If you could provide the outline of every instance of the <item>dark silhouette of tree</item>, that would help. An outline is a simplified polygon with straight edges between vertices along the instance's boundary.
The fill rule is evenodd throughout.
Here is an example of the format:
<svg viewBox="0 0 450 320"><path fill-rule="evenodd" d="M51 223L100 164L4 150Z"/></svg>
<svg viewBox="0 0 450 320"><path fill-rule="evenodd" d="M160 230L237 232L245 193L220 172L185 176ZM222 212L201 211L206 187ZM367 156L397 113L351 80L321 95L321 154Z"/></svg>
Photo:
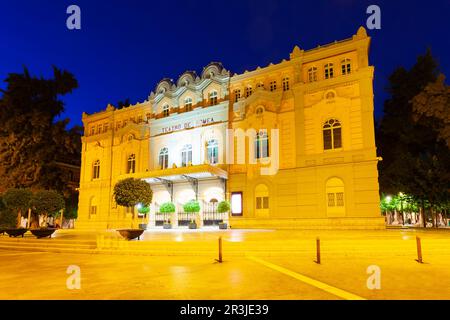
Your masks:
<svg viewBox="0 0 450 320"><path fill-rule="evenodd" d="M414 101L423 101L427 86L437 81L439 72L436 63L429 49L424 56L419 56L415 65L409 71L401 67L396 69L390 77L388 91L391 97L384 103L384 115L377 129L377 144L379 152L383 159L379 166L380 170L380 187L383 192L396 194L400 192L405 192L416 198L424 206L425 202L429 203L433 214L433 208L448 201L449 191L448 163L450 163L450 155L445 140L439 137L438 121L430 117L419 120L418 114L414 112L413 107ZM427 108L436 110L438 104L432 105L427 104ZM424 109L416 103L416 109ZM427 113L434 114L433 111L427 110Z"/></svg>
<svg viewBox="0 0 450 320"><path fill-rule="evenodd" d="M23 73L11 73L5 80L7 86L5 90L1 90L0 105L0 189L16 188L51 189L62 191L68 189L67 177L63 173L62 168L58 166L58 161L79 161L81 146L81 128L77 127L67 130L68 120L55 120L64 110L64 104L60 97L72 92L78 85L77 81L71 73L53 67L53 77L48 79L32 76L25 67Z"/></svg>

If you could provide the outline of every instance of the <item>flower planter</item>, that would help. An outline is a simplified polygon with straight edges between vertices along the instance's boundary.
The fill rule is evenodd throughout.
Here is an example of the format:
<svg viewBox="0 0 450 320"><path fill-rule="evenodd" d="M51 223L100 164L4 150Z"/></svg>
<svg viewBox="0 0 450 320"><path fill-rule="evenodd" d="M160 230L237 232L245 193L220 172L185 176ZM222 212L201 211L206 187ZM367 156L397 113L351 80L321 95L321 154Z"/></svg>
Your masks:
<svg viewBox="0 0 450 320"><path fill-rule="evenodd" d="M10 237L20 237L18 236L24 237L24 234L29 230L24 228L23 228L20 228L16 229L6 229L5 231L9 236Z"/></svg>
<svg viewBox="0 0 450 320"><path fill-rule="evenodd" d="M227 223L223 222L222 222L220 223L219 224L219 229L226 229L224 230L228 229L228 227Z"/></svg>
<svg viewBox="0 0 450 320"><path fill-rule="evenodd" d="M139 229L143 230L147 230L147 226L149 226L145 223L141 223L143 224L139 224Z"/></svg>
<svg viewBox="0 0 450 320"><path fill-rule="evenodd" d="M117 230L120 234L123 237L128 240L132 240L138 238L138 240L140 240L140 236L143 234L144 230L140 229L119 229L121 230Z"/></svg>
<svg viewBox="0 0 450 320"><path fill-rule="evenodd" d="M189 225L189 229L197 229L197 225L196 222L190 222Z"/></svg>
<svg viewBox="0 0 450 320"><path fill-rule="evenodd" d="M163 225L163 229L172 229L172 224L170 223L164 223Z"/></svg>
<svg viewBox="0 0 450 320"><path fill-rule="evenodd" d="M54 228L44 228L40 229L31 229L30 232L39 239L42 238L50 237L51 239L51 235L58 229Z"/></svg>

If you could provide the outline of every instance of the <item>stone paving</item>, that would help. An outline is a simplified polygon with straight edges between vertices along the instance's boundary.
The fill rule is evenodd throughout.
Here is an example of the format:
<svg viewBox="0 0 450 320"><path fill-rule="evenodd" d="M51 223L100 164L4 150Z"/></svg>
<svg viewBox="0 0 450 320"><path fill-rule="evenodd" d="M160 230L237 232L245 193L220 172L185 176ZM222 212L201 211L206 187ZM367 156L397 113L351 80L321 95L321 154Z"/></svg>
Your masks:
<svg viewBox="0 0 450 320"><path fill-rule="evenodd" d="M132 241L133 245L150 245L145 250L152 250L159 246L181 245L185 256L171 256L167 255L149 256L129 254L116 255L108 254L88 254L6 250L0 249L0 299L354 299L450 299L450 232L443 230L432 231L400 230L372 231L294 231L252 230L204 231L172 230L172 231L147 231L142 241ZM58 231L54 239L41 239L45 241L60 241L70 243L96 243L98 234L89 232L64 231ZM81 274L80 289L69 290L67 286L68 266L78 266ZM370 276L367 272L368 266L378 266L380 271L381 289L368 289L367 281ZM217 263L217 236L222 236L224 240L224 263ZM416 235L421 236L424 264L416 262ZM318 235L321 239L322 247L321 265L315 263L315 240ZM202 256L196 253L206 245L212 249ZM115 232L106 232L102 236L116 238ZM0 243L10 243L11 239L0 236ZM29 241L36 245L31 237L16 242Z"/></svg>

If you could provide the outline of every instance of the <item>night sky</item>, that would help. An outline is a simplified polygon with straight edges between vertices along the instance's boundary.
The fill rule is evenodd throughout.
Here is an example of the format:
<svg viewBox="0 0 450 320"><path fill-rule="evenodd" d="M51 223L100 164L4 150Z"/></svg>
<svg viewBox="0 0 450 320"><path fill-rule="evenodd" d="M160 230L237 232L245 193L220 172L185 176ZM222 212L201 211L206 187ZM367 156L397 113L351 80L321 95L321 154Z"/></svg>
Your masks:
<svg viewBox="0 0 450 320"><path fill-rule="evenodd" d="M381 6L381 30L367 30L372 39L370 63L375 66L375 117L381 116L388 76L396 67L402 65L409 68L429 46L446 76L450 76L450 1L377 1L336 0L332 1L272 1L266 0L244 1L162 1L112 0L104 1L66 0L1 1L0 38L0 87L5 88L3 80L9 72L21 72L26 65L33 75L50 76L54 65L72 72L79 81L79 88L64 98L66 109L64 116L72 119L72 124L81 124L82 111L92 113L104 109L107 104L128 98L134 103L144 101L160 79L167 77L175 79L186 70L195 70L199 73L210 61L221 61L228 70L238 73L287 59L295 44L305 49L351 37L367 19L366 9L371 3ZM71 3L81 7L82 29L73 31L66 28L66 9Z"/></svg>

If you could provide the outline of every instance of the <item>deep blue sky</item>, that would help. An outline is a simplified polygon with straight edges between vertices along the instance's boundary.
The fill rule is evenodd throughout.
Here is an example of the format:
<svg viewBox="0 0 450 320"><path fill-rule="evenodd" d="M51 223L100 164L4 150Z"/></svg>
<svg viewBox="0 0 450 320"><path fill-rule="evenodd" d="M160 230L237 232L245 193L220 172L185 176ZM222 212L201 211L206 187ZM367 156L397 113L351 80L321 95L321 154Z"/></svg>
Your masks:
<svg viewBox="0 0 450 320"><path fill-rule="evenodd" d="M382 30L367 30L372 39L370 63L375 66L375 104L377 117L381 115L388 75L399 65L410 67L418 55L431 48L444 73L450 76L450 1L356 1L352 0L308 1L255 0L251 1L193 1L147 1L129 0L125 1L45 0L0 0L0 79L4 79L9 72L20 72L25 65L33 74L50 76L52 65L69 70L79 81L79 88L65 98L67 110L63 117L70 117L73 124L81 124L81 111L90 113L104 109L107 104L130 98L133 103L145 100L162 77L176 78L185 70L200 70L211 61L221 61L227 69L238 73L287 58L295 44L305 49L350 37L367 20L366 7L371 4L380 5L382 15ZM80 5L82 15L82 30L72 32L66 28L66 8L71 4Z"/></svg>

